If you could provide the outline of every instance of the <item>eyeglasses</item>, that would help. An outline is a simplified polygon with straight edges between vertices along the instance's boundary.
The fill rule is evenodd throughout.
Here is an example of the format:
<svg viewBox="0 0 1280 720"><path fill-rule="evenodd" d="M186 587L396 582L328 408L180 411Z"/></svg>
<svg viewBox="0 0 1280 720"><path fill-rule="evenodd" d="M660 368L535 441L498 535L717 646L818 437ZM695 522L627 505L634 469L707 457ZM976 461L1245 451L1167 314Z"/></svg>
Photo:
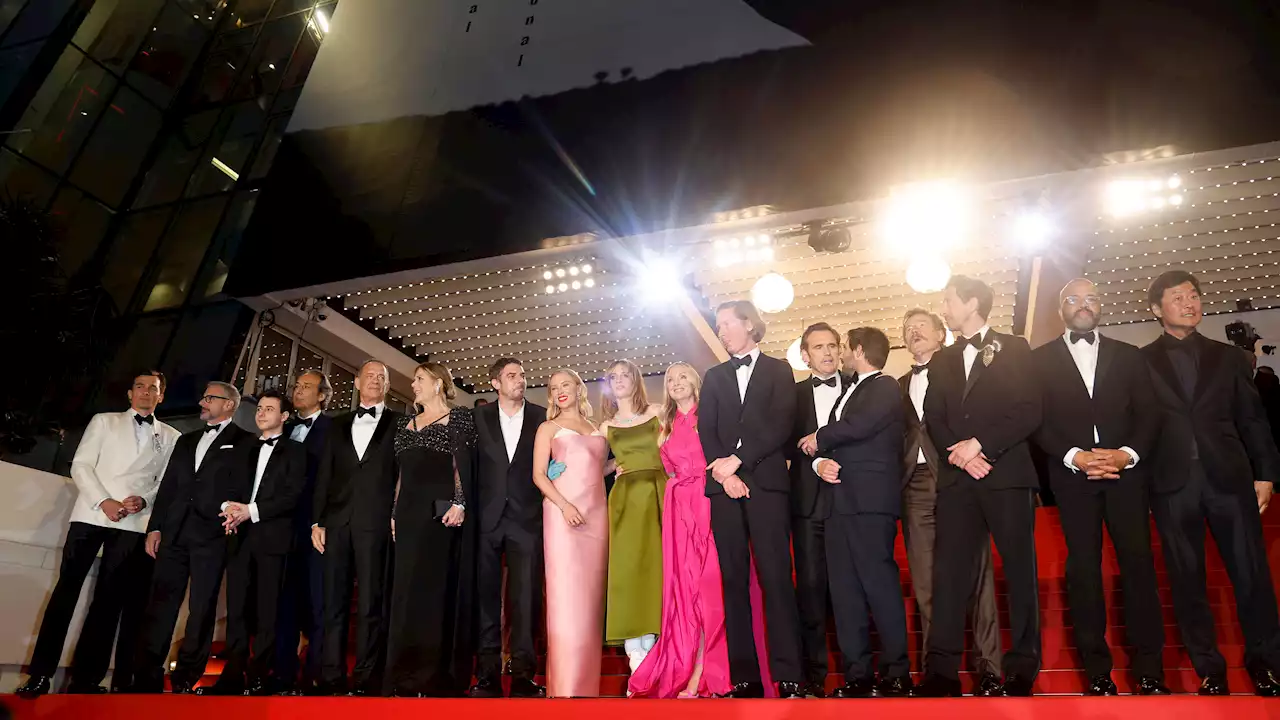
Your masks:
<svg viewBox="0 0 1280 720"><path fill-rule="evenodd" d="M1062 301L1066 304L1074 306L1081 304L1096 305L1101 301L1098 295L1090 295L1082 298L1078 296L1068 296Z"/></svg>
<svg viewBox="0 0 1280 720"><path fill-rule="evenodd" d="M202 401L206 402L210 402L214 400L225 400L229 401L231 399L228 397L217 395L207 394L202 397Z"/></svg>

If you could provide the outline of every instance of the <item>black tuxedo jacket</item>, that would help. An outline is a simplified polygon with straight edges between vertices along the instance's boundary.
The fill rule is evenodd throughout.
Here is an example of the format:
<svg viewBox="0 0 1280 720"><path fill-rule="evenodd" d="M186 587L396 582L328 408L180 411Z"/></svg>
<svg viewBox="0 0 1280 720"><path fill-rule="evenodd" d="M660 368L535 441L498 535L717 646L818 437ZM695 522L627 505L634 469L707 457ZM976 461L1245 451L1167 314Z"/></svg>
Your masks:
<svg viewBox="0 0 1280 720"><path fill-rule="evenodd" d="M172 543L180 540L189 545L223 540L225 535L220 514L223 501L247 502L252 480L246 462L247 446L255 445L254 436L230 422L218 434L208 449L198 471L195 467L196 448L205 430L199 429L182 435L176 443L157 493L155 504L147 528L148 532L160 531L163 543Z"/></svg>
<svg viewBox="0 0 1280 720"><path fill-rule="evenodd" d="M1040 424L1041 400L1032 369L1030 347L1024 338L988 330L983 340L984 346L1001 345L990 366L984 365L982 351L975 357L970 374L966 381L962 348L958 343L938 351L930 362L930 380L924 406L927 431L940 456L939 489L956 482L964 471L947 463L944 456L951 445L975 436L982 445L982 451L991 461L993 470L980 482L990 489L1039 488L1038 478L1027 441Z"/></svg>
<svg viewBox="0 0 1280 720"><path fill-rule="evenodd" d="M283 437L276 442L266 467L255 500L259 515L259 522L245 521L231 538L233 550L245 545L256 552L271 554L285 554L293 548L296 535L294 521L295 510L304 491L307 466L306 452L303 444ZM248 488L245 493L246 502L252 498L252 486L256 471L260 446L256 441L247 444Z"/></svg>
<svg viewBox="0 0 1280 720"><path fill-rule="evenodd" d="M1197 449L1207 477L1218 489L1254 497L1253 481L1280 481L1280 458L1246 358L1239 348L1202 337L1197 333L1187 340L1198 344L1198 381L1192 396L1186 396L1169 356L1167 348L1174 340L1166 335L1141 349L1150 367L1157 403L1151 410L1161 418L1159 437L1153 452L1152 487L1154 492L1173 492L1184 486L1189 479L1193 447Z"/></svg>
<svg viewBox="0 0 1280 720"><path fill-rule="evenodd" d="M818 456L833 460L841 466L840 483L831 486L835 512L840 514L877 513L899 516L901 508L901 457L904 428L903 410L898 382L889 376L879 374L864 379L845 393L850 395L842 413L817 433Z"/></svg>
<svg viewBox="0 0 1280 720"><path fill-rule="evenodd" d="M1042 397L1042 423L1035 439L1048 456L1048 474L1054 492L1100 492L1112 485L1129 480L1140 482L1148 475L1159 426L1159 415L1153 411L1155 399L1149 370L1139 348L1098 334L1098 358L1092 398L1088 391L1064 339L1059 337L1033 351L1032 356ZM1071 472L1061 461L1073 446L1087 452L1096 447L1115 449L1125 446L1132 448L1139 455L1139 462L1131 470L1121 470L1121 480L1089 480L1083 472ZM1095 425L1100 439L1094 441Z"/></svg>
<svg viewBox="0 0 1280 720"><path fill-rule="evenodd" d="M797 448L799 440L819 430L814 399L814 387L810 377L796 383L796 400L795 425L787 449L790 465L792 510L794 516L822 518L829 516L831 507L830 487L813 472L811 459ZM840 372L840 388L846 392L854 380L850 377Z"/></svg>
<svg viewBox="0 0 1280 720"><path fill-rule="evenodd" d="M796 393L790 364L760 353L750 378L744 401L740 395L735 370L730 361L707 370L698 410L700 439L707 462L735 455L743 462L737 474L751 491L764 490L789 492L790 478L786 464L788 444L795 420ZM723 488L708 471L706 489L707 497L722 494Z"/></svg>
<svg viewBox="0 0 1280 720"><path fill-rule="evenodd" d="M306 463L303 490L296 505L294 513L294 524L299 536L307 539L303 545L309 547L310 527L314 520L314 498L318 472L328 436L334 421L332 417L322 413L314 419L302 445L305 451ZM292 422L286 426L284 436L288 438L298 423Z"/></svg>
<svg viewBox="0 0 1280 720"><path fill-rule="evenodd" d="M384 407L363 459L358 456L352 437L352 427L356 412L345 413L335 418L327 437L317 473L313 513L313 523L325 528L348 526L355 530L389 531L398 473L394 444L396 421L404 415Z"/></svg>
<svg viewBox="0 0 1280 720"><path fill-rule="evenodd" d="M536 525L542 518L542 495L533 482L533 445L538 428L546 419L546 408L526 401L520 437L513 457L509 462L499 416L499 404L495 402L475 408L473 412L477 434L476 460L473 464L478 495L478 523L481 532L489 532L497 528L508 507L512 517L523 525Z"/></svg>
<svg viewBox="0 0 1280 720"><path fill-rule="evenodd" d="M920 451L923 450L926 463L936 480L939 474L940 462L938 451L928 432L927 423L921 420L910 397L910 382L915 373L909 372L898 379L903 406L904 433L903 452L903 470L900 484L905 488L919 463Z"/></svg>

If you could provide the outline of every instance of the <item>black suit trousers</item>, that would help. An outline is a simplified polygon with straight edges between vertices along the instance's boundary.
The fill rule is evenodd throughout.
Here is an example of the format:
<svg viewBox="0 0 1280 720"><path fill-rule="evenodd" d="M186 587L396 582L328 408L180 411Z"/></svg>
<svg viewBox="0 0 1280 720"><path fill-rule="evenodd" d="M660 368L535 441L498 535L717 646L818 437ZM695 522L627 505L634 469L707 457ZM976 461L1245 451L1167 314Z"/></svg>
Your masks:
<svg viewBox="0 0 1280 720"><path fill-rule="evenodd" d="M1246 641L1245 658L1247 664L1280 667L1280 623L1277 619L1277 607L1256 500L1252 494L1223 492L1209 482L1199 461L1192 460L1189 482L1177 491L1152 495L1152 507L1172 587L1175 610L1182 639L1196 671L1201 677L1226 674L1226 662L1217 647L1214 631L1215 620L1208 601L1206 585L1205 534L1206 520L1233 586L1239 620Z"/></svg>
<svg viewBox="0 0 1280 720"><path fill-rule="evenodd" d="M796 593L802 632L801 637L804 655L805 678L808 682L824 684L828 671L827 621L829 608L828 593L827 557L825 549L825 527L829 520L818 517L792 516L792 536L796 575Z"/></svg>
<svg viewBox="0 0 1280 720"><path fill-rule="evenodd" d="M753 552L764 601L766 629L769 640L769 666L774 681L800 682L805 678L799 637L801 630L793 580L790 544L790 504L786 494L756 488L751 498L733 499L721 493L711 496L711 524L721 567L726 623L726 638L733 683L761 681L754 639L750 595L750 570Z"/></svg>
<svg viewBox="0 0 1280 720"><path fill-rule="evenodd" d="M504 516L494 530L480 533L477 562L477 584L479 619L477 677L496 679L501 671L503 595L503 560L505 556L507 571L507 611L512 677L532 680L537 670L534 638L542 614L543 582L543 542L540 520L530 523Z"/></svg>
<svg viewBox="0 0 1280 720"><path fill-rule="evenodd" d="M826 548L837 632L845 663L843 671L847 682L872 677L870 633L870 618L874 619L881 646L880 673L883 678L908 678L910 671L907 644L906 616L900 581L900 571L894 556L894 543L897 532L897 519L887 514L864 513L846 515L837 513L827 520Z"/></svg>
<svg viewBox="0 0 1280 720"><path fill-rule="evenodd" d="M1088 677L1110 674L1113 666L1112 657L1105 635L1107 624L1102 571L1103 550L1102 531L1104 523L1115 547L1124 601L1127 642L1135 649L1132 670L1136 677L1162 678L1163 622L1157 587L1150 533L1149 501L1145 484L1139 478L1126 478L1097 492L1086 492L1070 488L1059 488L1056 497L1068 552L1066 576L1075 639Z"/></svg>
<svg viewBox="0 0 1280 720"><path fill-rule="evenodd" d="M170 541L163 538L156 558L143 636L139 650L136 673L140 689L158 692L163 680L164 663L169 653L179 612L189 589L188 616L175 667L171 674L173 683L194 685L203 675L210 653L215 625L218 597L226 562L227 543L221 539L210 542L186 542L179 531L177 539Z"/></svg>
<svg viewBox="0 0 1280 720"><path fill-rule="evenodd" d="M339 683L345 681L350 607L353 583L357 585L357 618L356 659L352 679L355 687L379 694L386 646L388 572L390 559L390 526L385 530L354 530L347 526L327 527L324 559L325 609L325 629L322 677L326 683Z"/></svg>
<svg viewBox="0 0 1280 720"><path fill-rule="evenodd" d="M277 620L282 590L287 571L289 554L260 552L245 542L230 555L227 568L227 622L226 639L227 663L219 681L236 686L242 685L247 678L250 682L267 678L273 663L277 637Z"/></svg>
<svg viewBox="0 0 1280 720"><path fill-rule="evenodd" d="M1012 640L1002 662L1005 675L1015 673L1032 681L1039 672L1041 661L1037 568L1034 539L1035 506L1033 489L989 489L966 475L939 490L937 506L937 534L933 582L934 589L964 589L960 592L938 590L934 595L930 647L926 663L928 672L951 678L958 677L964 645L965 622L969 600L968 590L976 585L981 549L993 539L1002 560L1007 588Z"/></svg>
<svg viewBox="0 0 1280 720"><path fill-rule="evenodd" d="M307 639L305 659L301 677L304 683L318 682L321 677L324 615L323 556L314 549L309 533L304 537L299 537L286 562L286 578L282 587L280 607L277 616L277 647L274 674L284 682L293 682L299 678L298 646L300 634Z"/></svg>

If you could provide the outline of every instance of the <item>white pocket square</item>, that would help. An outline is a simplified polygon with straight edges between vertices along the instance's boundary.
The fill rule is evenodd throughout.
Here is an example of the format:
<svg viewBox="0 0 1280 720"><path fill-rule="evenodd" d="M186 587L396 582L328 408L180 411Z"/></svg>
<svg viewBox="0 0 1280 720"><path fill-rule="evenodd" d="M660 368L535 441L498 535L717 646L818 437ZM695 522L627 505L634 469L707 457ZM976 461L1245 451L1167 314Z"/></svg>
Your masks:
<svg viewBox="0 0 1280 720"><path fill-rule="evenodd" d="M234 445L229 444L227 445L223 445L218 449L233 449Z"/></svg>

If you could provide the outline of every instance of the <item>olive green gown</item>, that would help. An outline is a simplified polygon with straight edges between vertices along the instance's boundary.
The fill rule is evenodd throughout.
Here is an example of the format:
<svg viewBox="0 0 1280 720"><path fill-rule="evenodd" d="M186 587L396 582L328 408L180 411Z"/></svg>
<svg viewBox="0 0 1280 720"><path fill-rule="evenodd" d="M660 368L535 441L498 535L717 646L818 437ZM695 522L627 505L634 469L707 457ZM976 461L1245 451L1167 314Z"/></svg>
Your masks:
<svg viewBox="0 0 1280 720"><path fill-rule="evenodd" d="M617 477L608 498L610 526L606 622L606 642L613 643L659 632L661 624L663 566L661 514L667 476L660 459L658 441L660 423L656 417L633 427L607 427L607 438L617 463L625 472Z"/></svg>

